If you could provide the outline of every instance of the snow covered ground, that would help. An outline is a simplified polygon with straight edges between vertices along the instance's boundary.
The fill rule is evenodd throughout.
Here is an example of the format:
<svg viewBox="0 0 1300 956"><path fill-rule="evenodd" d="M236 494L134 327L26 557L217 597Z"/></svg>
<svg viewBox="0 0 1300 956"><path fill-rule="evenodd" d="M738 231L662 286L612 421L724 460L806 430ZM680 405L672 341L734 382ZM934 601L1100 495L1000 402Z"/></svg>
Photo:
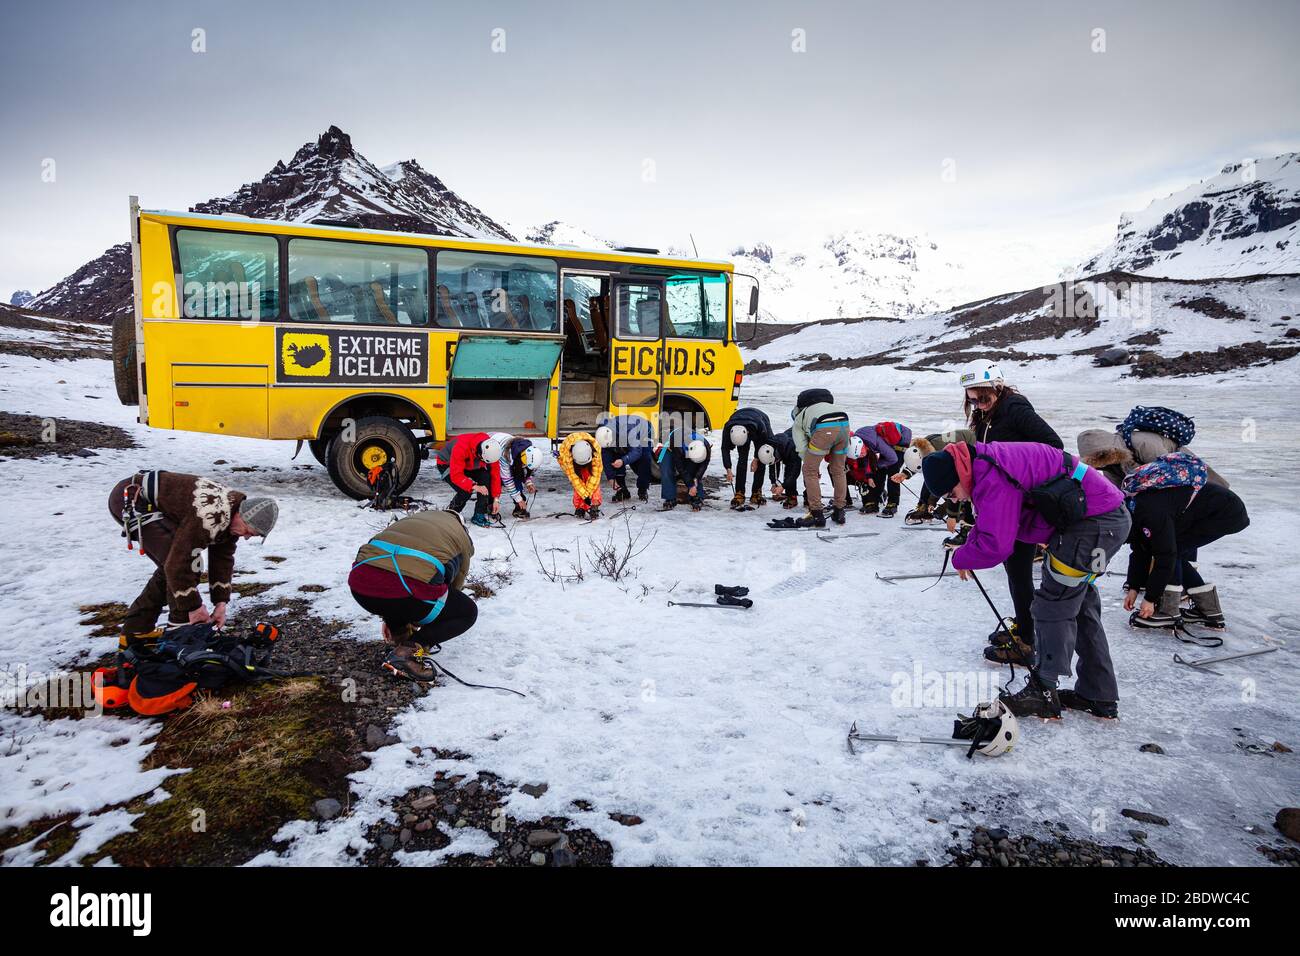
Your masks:
<svg viewBox="0 0 1300 956"><path fill-rule="evenodd" d="M1057 724L1025 723L1017 750L1004 758L966 760L958 749L869 744L850 756L844 738L851 721L874 731L946 736L974 699L912 700L917 671L922 691L938 679L987 691L1007 675L980 657L993 618L972 583L881 583L875 573L938 571L940 534L854 513L845 531L876 534L832 541L763 527L775 508L737 515L715 500L705 513L633 511L630 524L658 532L630 581L617 585L595 577L561 587L541 575L531 550L554 548L561 563L623 523L540 518L517 528L514 558L502 531L476 530L477 566L509 570L513 580L482 605L477 627L446 646L441 661L466 680L517 687L527 699L447 683L421 699L395 721L401 743L381 749L354 781L352 811L333 821L289 824L285 854L264 853L255 863L344 864L393 796L430 781L436 769L489 770L509 780L550 784L539 800L514 792L506 809L521 820L561 814L612 843L617 864L908 864L920 858L940 863L953 832L984 821L1035 832L1049 818L1103 843L1127 843L1131 825L1147 831L1151 848L1167 860L1191 864L1262 864L1247 826L1265 826L1300 793L1297 754L1250 752L1246 744L1300 746L1300 572L1292 560L1299 415L1294 371L1134 383L1111 372L1056 362L1024 375L1024 390L1069 443L1080 428L1117 420L1135 403L1173 405L1197 418L1197 449L1231 481L1251 509L1251 528L1206 550L1202 560L1221 589L1230 624L1224 652L1290 642L1279 651L1204 675L1173 663L1174 639L1129 631L1115 577L1103 584L1106 621L1122 689L1122 721L1109 725L1070 713ZM110 423L129 430L142 447L72 459L0 460L0 666L49 669L100 656L114 646L78 625L78 605L133 598L151 567L124 548L105 506L108 489L133 468L158 467L208 474L247 491L280 496L280 523L266 545L243 544L236 565L254 580L285 582L269 594L310 598L318 615L351 621L350 637L374 642L377 627L352 601L343 583L358 545L387 520L342 498L306 453L291 464L292 445L145 429L115 400L107 361L50 362L0 354L0 410ZM93 812L145 792L164 797L165 771L139 771L154 725L120 717L52 722L0 714L0 825L80 809L77 859L130 823L124 811ZM960 394L946 375L870 368L815 377L789 371L751 377L741 397L783 423L796 388L825 381L860 423L893 417L921 431L943 428L960 414ZM710 601L714 583L747 585L756 605L748 612L667 607L668 599ZM453 851L397 856L408 864L436 863L449 852L486 852L491 842L480 832L457 831ZM412 744L472 754L462 762L412 756ZM1127 807L1167 816L1169 827L1135 824L1119 815ZM996 568L981 576L1001 608L1008 607L1004 580ZM560 490L537 501L539 515L566 509L569 496ZM429 469L412 492L444 501ZM557 468L548 462L542 487L563 487ZM645 823L624 828L609 813L638 814ZM4 862L31 862L32 853L19 847ZM330 587L317 595L297 592L303 583ZM1164 756L1138 751L1148 741L1161 745Z"/></svg>

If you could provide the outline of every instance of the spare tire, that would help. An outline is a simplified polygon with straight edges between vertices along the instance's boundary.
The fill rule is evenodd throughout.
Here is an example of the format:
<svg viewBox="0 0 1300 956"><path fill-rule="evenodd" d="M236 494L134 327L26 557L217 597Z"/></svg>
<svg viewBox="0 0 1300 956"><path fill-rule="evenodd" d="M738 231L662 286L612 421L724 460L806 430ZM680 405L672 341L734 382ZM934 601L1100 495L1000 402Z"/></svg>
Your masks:
<svg viewBox="0 0 1300 956"><path fill-rule="evenodd" d="M136 335L134 314L129 312L114 317L112 324L112 354L114 381L121 404L131 406L139 404L136 348Z"/></svg>

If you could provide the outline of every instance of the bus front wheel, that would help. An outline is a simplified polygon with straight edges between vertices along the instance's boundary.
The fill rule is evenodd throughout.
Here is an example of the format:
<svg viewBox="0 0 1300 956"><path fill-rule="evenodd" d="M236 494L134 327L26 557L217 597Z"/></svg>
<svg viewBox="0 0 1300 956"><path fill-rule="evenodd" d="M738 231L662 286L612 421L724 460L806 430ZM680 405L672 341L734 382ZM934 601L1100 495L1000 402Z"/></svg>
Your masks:
<svg viewBox="0 0 1300 956"><path fill-rule="evenodd" d="M326 467L330 477L337 487L352 498L363 499L371 497L373 493L368 477L372 469L385 466L392 461L396 470L396 482L391 494L401 494L412 484L418 474L420 461L415 438L410 429L400 421L385 417L367 417L357 420L351 429L345 429L330 439L324 455Z"/></svg>

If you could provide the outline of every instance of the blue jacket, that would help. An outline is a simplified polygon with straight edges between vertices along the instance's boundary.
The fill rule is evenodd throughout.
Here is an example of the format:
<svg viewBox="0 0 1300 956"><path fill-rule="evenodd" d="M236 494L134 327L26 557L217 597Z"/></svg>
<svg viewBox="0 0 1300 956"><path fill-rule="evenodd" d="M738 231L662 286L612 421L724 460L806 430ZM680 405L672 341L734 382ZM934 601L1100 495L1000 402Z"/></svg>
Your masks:
<svg viewBox="0 0 1300 956"><path fill-rule="evenodd" d="M599 417L597 424L610 427L614 433L615 448L626 449L622 456L625 466L631 466L650 453L652 445L652 430L650 422L642 416L634 415L610 416L606 414Z"/></svg>
<svg viewBox="0 0 1300 956"><path fill-rule="evenodd" d="M854 434L863 440L864 444L877 456L877 464L880 469L887 469L893 467L899 460L897 453L882 437L877 434L874 425L869 425L858 429Z"/></svg>

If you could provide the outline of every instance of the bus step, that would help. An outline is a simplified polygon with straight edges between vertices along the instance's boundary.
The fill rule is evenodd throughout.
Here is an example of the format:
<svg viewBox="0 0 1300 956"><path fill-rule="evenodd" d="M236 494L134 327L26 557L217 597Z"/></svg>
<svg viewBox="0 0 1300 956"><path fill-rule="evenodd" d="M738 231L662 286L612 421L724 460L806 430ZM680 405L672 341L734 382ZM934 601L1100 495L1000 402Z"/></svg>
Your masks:
<svg viewBox="0 0 1300 956"><path fill-rule="evenodd" d="M561 429L570 431L585 428L595 428L599 417L605 410L603 406L594 404L586 405L564 405L559 408L559 425Z"/></svg>

